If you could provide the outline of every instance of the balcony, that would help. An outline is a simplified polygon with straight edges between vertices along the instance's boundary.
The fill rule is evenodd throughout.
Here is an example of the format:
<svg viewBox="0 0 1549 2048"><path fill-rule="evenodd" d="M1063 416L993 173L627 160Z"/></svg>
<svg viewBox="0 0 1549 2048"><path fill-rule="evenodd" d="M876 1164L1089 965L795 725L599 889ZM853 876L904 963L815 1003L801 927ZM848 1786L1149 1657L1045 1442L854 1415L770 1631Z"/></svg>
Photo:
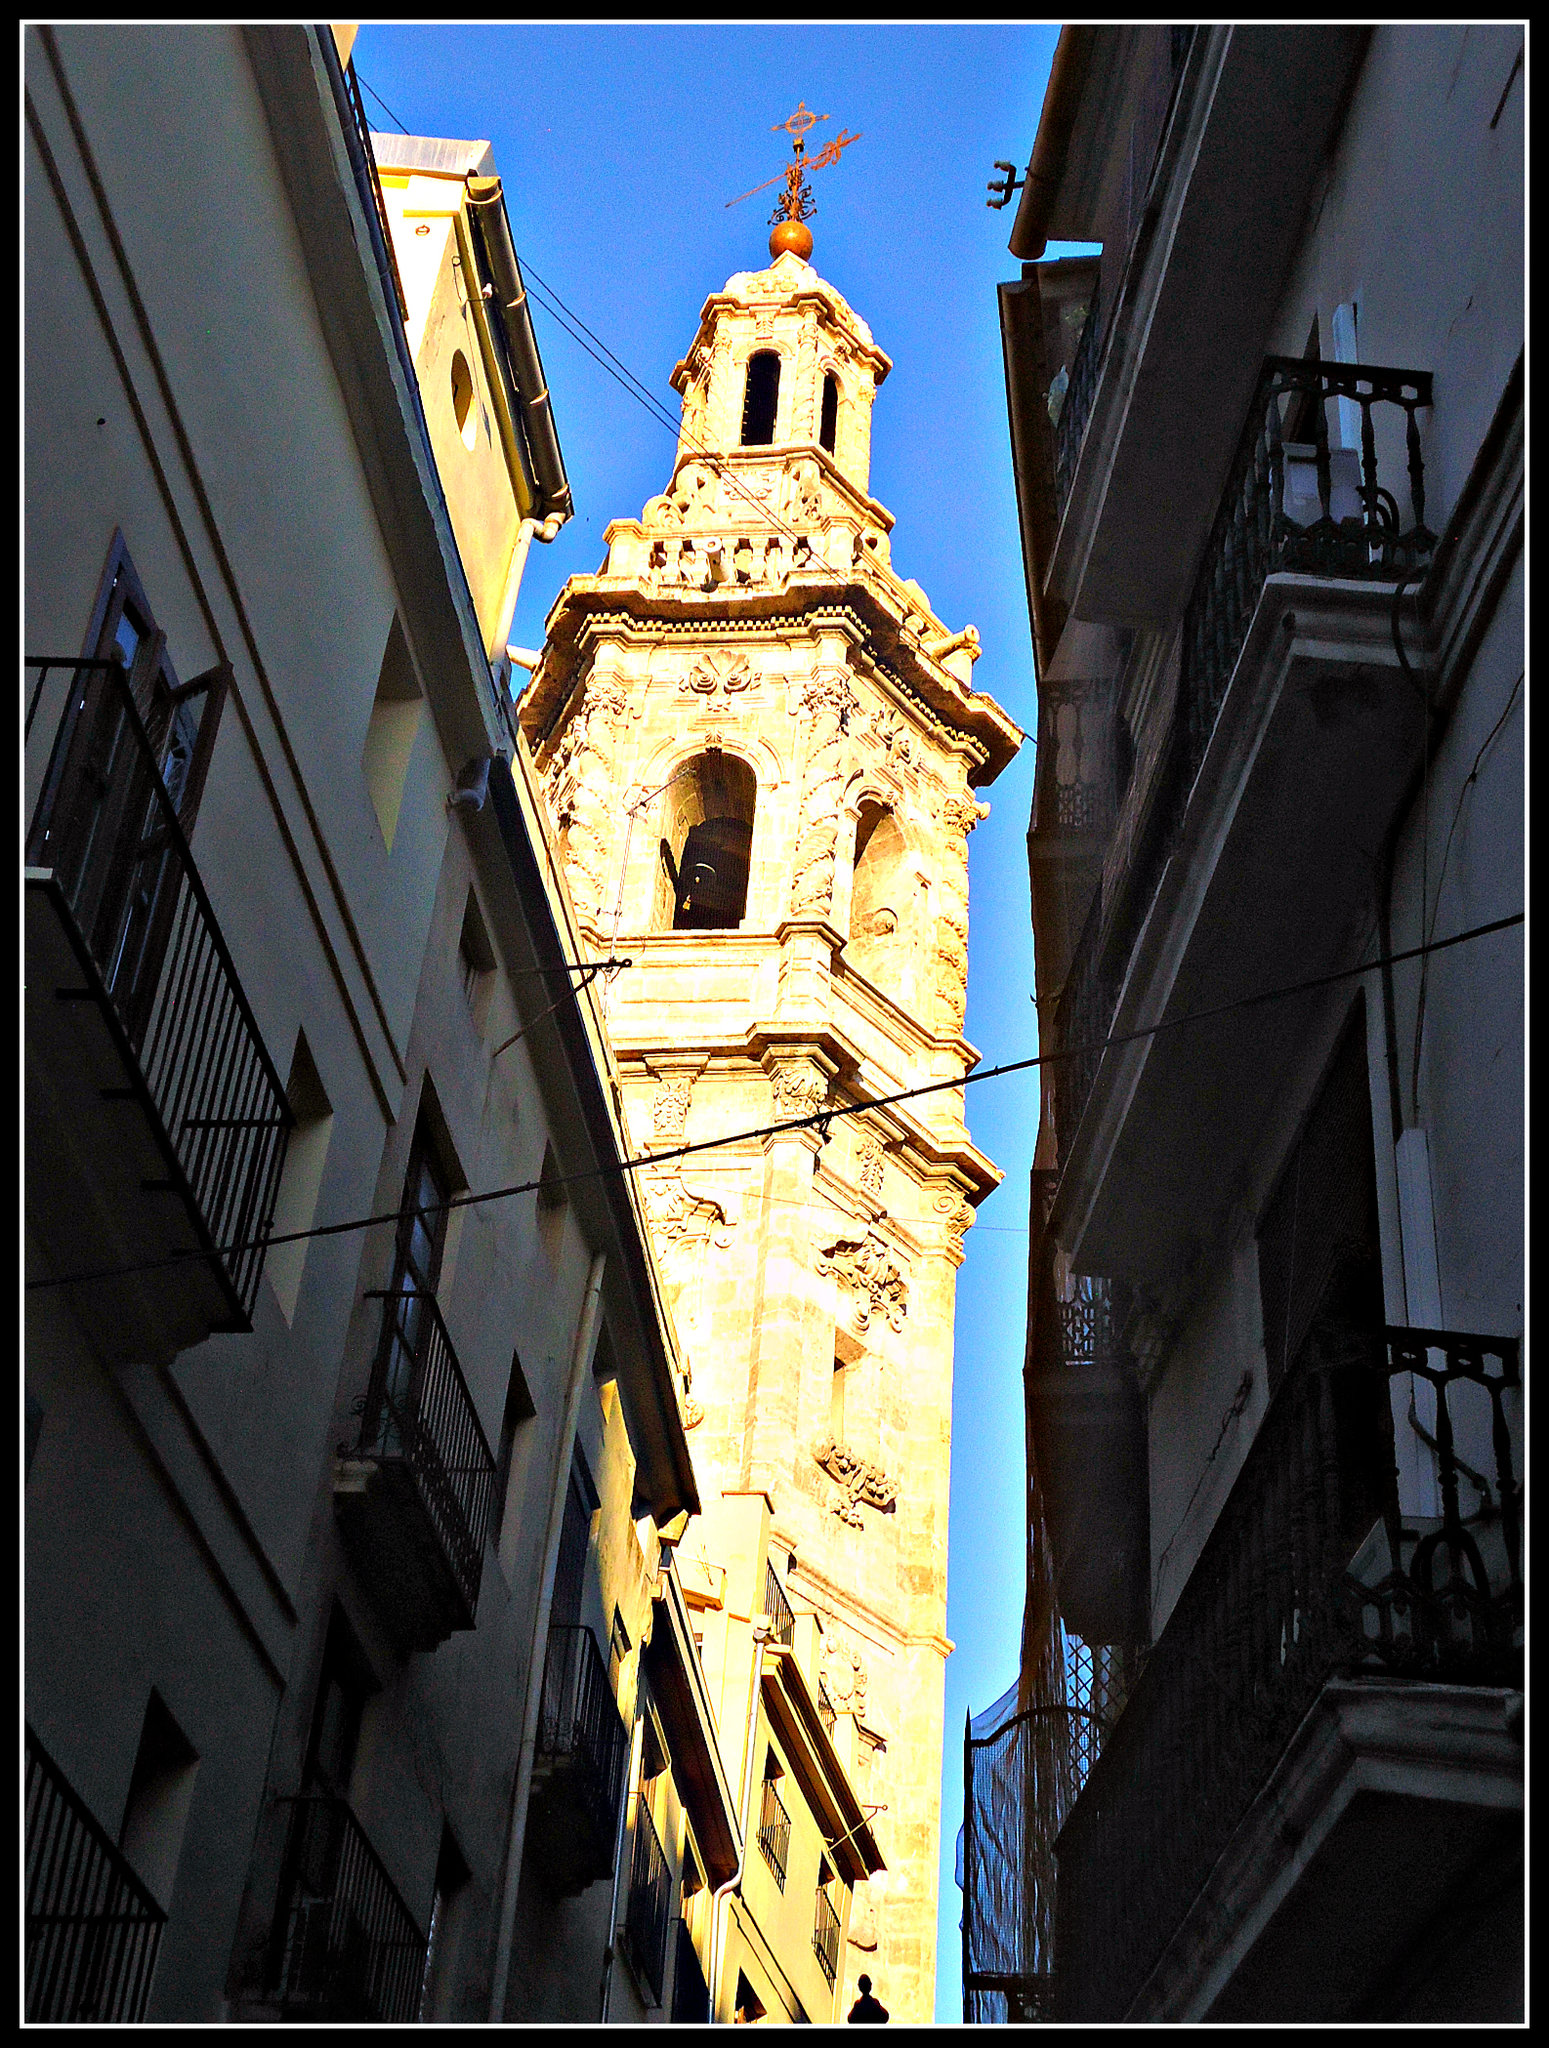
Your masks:
<svg viewBox="0 0 1549 2048"><path fill-rule="evenodd" d="M831 1990L835 1987L838 1972L840 1943L840 1917L826 1887L820 1886L816 1894L815 1919L811 1943L823 1975Z"/></svg>
<svg viewBox="0 0 1549 2048"><path fill-rule="evenodd" d="M368 1294L384 1303L381 1336L357 1442L336 1466L335 1509L347 1549L393 1634L405 1650L433 1650L453 1632L475 1626L485 1544L494 1504L495 1464L433 1295L409 1290Z"/></svg>
<svg viewBox="0 0 1549 2048"><path fill-rule="evenodd" d="M73 1307L110 1361L167 1359L216 1330L249 1330L292 1114L216 920L124 669L119 663L34 660L27 726L53 719L55 734L26 848L27 1205L48 1277L93 1274L69 1289Z"/></svg>
<svg viewBox="0 0 1549 2048"><path fill-rule="evenodd" d="M304 1796L287 1802L292 1810L279 1905L270 1950L270 1996L285 2019L319 2024L356 2021L387 2024L413 2021L417 2016L427 1941L345 1800L331 1797Z"/></svg>
<svg viewBox="0 0 1549 2048"><path fill-rule="evenodd" d="M1244 1956L1277 1911L1276 1928L1258 1948L1259 1999L1237 1995L1236 2018L1342 2017L1448 1893L1486 1842L1512 1823L1497 1764L1481 1765L1477 1699L1500 1720L1500 1705L1476 1689L1520 1687L1522 1666L1522 1497L1511 1440L1521 1388L1516 1341L1394 1328L1376 1338L1339 1331L1316 1336L1272 1405L1202 1553L1060 1835L1056 1966L1062 2018L1202 2017L1213 2000L1231 1996L1230 1969L1215 1956L1215 1978L1179 1932L1201 1887L1235 1867L1255 1895L1199 1915L1218 1943L1228 1922ZM1416 1383L1431 1391L1439 1515L1401 1512L1393 1424ZM1319 1706L1342 1723L1321 1764L1286 1790L1287 1755L1307 1746ZM1337 1923L1361 1900L1362 1941L1340 1940ZM1300 1941L1302 1978L1283 1961ZM1280 1984L1267 1988L1278 1938Z"/></svg>
<svg viewBox="0 0 1549 2048"><path fill-rule="evenodd" d="M648 1992L650 2006L662 2005L672 1876L643 1795L637 1803L625 1928L629 1953L642 1987Z"/></svg>
<svg viewBox="0 0 1549 2048"><path fill-rule="evenodd" d="M1249 399L1308 198L1369 30L1337 24L1305 27L1221 26L1174 34L1151 28L1155 58L1137 94L1133 126L1110 144L1114 177L1082 161L1054 202L1049 231L1061 239L1102 240L1104 320L1091 345L1100 354L1089 405L1072 410L1059 532L1045 578L1048 594L1081 619L1154 629L1177 618L1231 458L1235 423Z"/></svg>
<svg viewBox="0 0 1549 2048"><path fill-rule="evenodd" d="M26 1734L25 1817L26 1916L26 2018L29 2023L63 2022L134 2023L143 2021L165 1916L28 1727Z"/></svg>
<svg viewBox="0 0 1549 2048"><path fill-rule="evenodd" d="M588 1627L553 1625L549 1630L525 1853L543 1885L553 1896L571 1896L613 1873L616 1832L628 1738L595 1637Z"/></svg>
<svg viewBox="0 0 1549 2048"><path fill-rule="evenodd" d="M783 1892L787 1871L791 1823L774 1779L766 1778L763 1783L758 1833L758 1844L778 1888Z"/></svg>
<svg viewBox="0 0 1549 2048"><path fill-rule="evenodd" d="M794 1643L795 1625L793 1612L772 1561L766 1559L765 1600L765 1611L770 1623L769 1641L789 1647Z"/></svg>
<svg viewBox="0 0 1549 2048"><path fill-rule="evenodd" d="M1429 374L1271 357L1261 379L1182 622L1176 698L1158 762L1119 823L1127 848L1093 899L1063 986L1056 1033L1073 1055L1059 1064L1053 1088L1062 1173L1056 1232L1080 1267L1155 1284L1181 1263L1185 1230L1205 1231L1317 1006L1315 994L1102 1052L1104 1038L1349 965L1361 940L1351 921L1370 891L1371 860L1426 742L1423 686L1396 650L1396 585L1421 571L1432 553L1417 416L1432 400Z"/></svg>

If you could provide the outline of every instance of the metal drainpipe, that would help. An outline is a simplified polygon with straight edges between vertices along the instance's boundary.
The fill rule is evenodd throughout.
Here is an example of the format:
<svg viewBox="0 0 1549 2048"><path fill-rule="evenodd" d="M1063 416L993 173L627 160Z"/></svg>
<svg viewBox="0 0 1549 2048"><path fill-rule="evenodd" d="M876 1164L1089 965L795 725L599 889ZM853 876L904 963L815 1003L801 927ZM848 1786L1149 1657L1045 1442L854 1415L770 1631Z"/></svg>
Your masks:
<svg viewBox="0 0 1549 2048"><path fill-rule="evenodd" d="M546 543L553 541L566 521L566 514L552 513L541 521L530 517L522 519L519 525L503 593L492 644L497 659L505 648L510 632L526 561L534 536Z"/></svg>
<svg viewBox="0 0 1549 2048"><path fill-rule="evenodd" d="M529 1662L522 1736L507 1844L490 2009L490 2022L501 2023L508 1985L516 1899L531 1786L542 1685L558 1551L582 1390L595 1336L606 1253L599 1250L592 1260L571 1359L543 1560L543 1570Z"/></svg>
<svg viewBox="0 0 1549 2048"><path fill-rule="evenodd" d="M636 1780L643 1749L644 1715L637 1713L631 1744L624 1796L621 1800L614 1847L614 1868L610 1902L609 1939L605 1950L601 2000L600 2023L607 2023L610 1999L612 1971L618 1936L618 1897L623 1855L623 1841L630 1797L637 1796Z"/></svg>
<svg viewBox="0 0 1549 2048"><path fill-rule="evenodd" d="M746 1864L752 1781L751 1769L763 1655L771 1626L768 1616L759 1616L751 1624L755 1647L749 1710L742 1761L743 1787L739 1858L736 1870L713 1894L711 1913L711 1969L709 1986L712 2024L722 1965L729 1914L729 1895L739 1887Z"/></svg>

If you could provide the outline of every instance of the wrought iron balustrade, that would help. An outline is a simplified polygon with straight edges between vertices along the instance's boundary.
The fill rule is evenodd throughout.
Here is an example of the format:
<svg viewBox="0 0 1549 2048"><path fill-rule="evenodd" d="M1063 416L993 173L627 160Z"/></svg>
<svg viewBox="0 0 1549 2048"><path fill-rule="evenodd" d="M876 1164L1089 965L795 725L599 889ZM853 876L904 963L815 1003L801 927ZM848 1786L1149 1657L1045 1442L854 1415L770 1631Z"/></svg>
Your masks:
<svg viewBox="0 0 1549 2048"><path fill-rule="evenodd" d="M1060 1043L1089 1049L1060 1065L1055 1088L1062 1156L1083 1114L1102 1055L1093 1050L1109 1033L1130 956L1170 856L1265 583L1276 572L1389 583L1411 580L1429 563L1436 541L1425 522L1425 478L1417 415L1432 404L1431 373L1294 358L1267 358L1184 614L1176 705L1126 869L1110 892L1098 891L1072 957L1059 1012ZM1330 406L1339 422L1337 442L1330 429ZM1394 487L1407 495L1407 514Z"/></svg>
<svg viewBox="0 0 1549 2048"><path fill-rule="evenodd" d="M773 1778L766 1778L763 1783L758 1832L759 1847L775 1879L777 1886L783 1891L786 1877L790 1834L790 1819Z"/></svg>
<svg viewBox="0 0 1549 2048"><path fill-rule="evenodd" d="M313 1793L287 1801L292 1811L270 1957L270 1994L287 2018L318 2022L369 2021L385 2024L408 2022L417 2017L426 1953L426 1939L346 1801Z"/></svg>
<svg viewBox="0 0 1549 2048"><path fill-rule="evenodd" d="M1317 1331L1275 1399L1169 1619L1060 1835L1056 1959L1062 2011L1085 2018L1122 2018L1224 1847L1325 1683L1333 1677L1382 1676L1489 1685L1519 1684L1522 1662L1521 1487L1516 1478L1509 1407L1521 1394L1516 1341L1396 1328L1374 1333ZM1410 1374L1433 1392L1439 1514L1419 1523L1400 1511L1390 1384Z"/></svg>
<svg viewBox="0 0 1549 2048"><path fill-rule="evenodd" d="M815 1920L812 1938L812 1947L831 1990L837 1980L840 1943L840 1917L831 1899L828 1888L820 1885L816 1893Z"/></svg>
<svg viewBox="0 0 1549 2048"><path fill-rule="evenodd" d="M28 2022L140 2022L143 2018L166 1916L28 1727L25 1742L26 2017Z"/></svg>
<svg viewBox="0 0 1549 2048"><path fill-rule="evenodd" d="M794 1643L794 1615L772 1561L766 1559L765 1612L771 1623L769 1640L787 1647Z"/></svg>
<svg viewBox="0 0 1549 2048"><path fill-rule="evenodd" d="M494 1506L496 1466L433 1294L407 1290L372 1290L366 1298L383 1300L383 1324L354 1456L383 1464L400 1463L408 1469L466 1604L470 1625L478 1600L485 1543Z"/></svg>
<svg viewBox="0 0 1549 2048"><path fill-rule="evenodd" d="M671 1873L643 1794L637 1801L635 1829L625 1924L630 1953L650 1993L651 2005L660 2006L662 2002L668 1932Z"/></svg>
<svg viewBox="0 0 1549 2048"><path fill-rule="evenodd" d="M155 746L120 662L57 662L33 656L26 665L38 672L26 720L34 720L51 676L67 672L70 684L27 842L27 866L51 871L116 1023L145 1107L165 1134L188 1196L246 1328L250 1326L292 1115L195 864Z"/></svg>
<svg viewBox="0 0 1549 2048"><path fill-rule="evenodd" d="M589 1626L555 1624L549 1629L536 1749L536 1765L546 1773L563 1775L567 1807L572 1803L591 1832L598 1859L606 1854L606 1867L594 1874L610 1875L627 1745L626 1730L612 1691L605 1662Z"/></svg>

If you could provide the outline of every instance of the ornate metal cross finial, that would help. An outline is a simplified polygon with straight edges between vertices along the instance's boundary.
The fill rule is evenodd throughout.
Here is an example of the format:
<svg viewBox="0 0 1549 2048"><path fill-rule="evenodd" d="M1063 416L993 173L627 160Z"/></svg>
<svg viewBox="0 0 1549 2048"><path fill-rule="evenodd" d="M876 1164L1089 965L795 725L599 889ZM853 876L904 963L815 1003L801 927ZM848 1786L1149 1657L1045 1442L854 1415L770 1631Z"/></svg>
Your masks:
<svg viewBox="0 0 1549 2048"><path fill-rule="evenodd" d="M805 137L810 128L830 116L811 112L801 101L796 112L782 122L773 125L771 132L788 132L792 139L792 159L783 171L726 204L728 208L783 179L785 188L771 216L771 226L785 221L802 222L814 216L816 209L805 173L838 163L844 150L861 136L842 132L831 139L809 163L805 157Z"/></svg>

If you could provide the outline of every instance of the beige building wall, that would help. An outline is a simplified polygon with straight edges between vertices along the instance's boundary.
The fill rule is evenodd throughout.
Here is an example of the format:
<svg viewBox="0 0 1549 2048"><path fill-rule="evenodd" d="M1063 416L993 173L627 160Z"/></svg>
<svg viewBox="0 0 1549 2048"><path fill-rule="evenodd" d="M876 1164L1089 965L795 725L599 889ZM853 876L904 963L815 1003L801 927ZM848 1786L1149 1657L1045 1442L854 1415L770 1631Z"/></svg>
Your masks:
<svg viewBox="0 0 1549 2048"><path fill-rule="evenodd" d="M790 253L712 296L675 384L684 397L683 429L669 490L608 530L609 554L598 576L572 578L551 614L545 656L520 711L581 925L594 949L633 962L610 984L607 1013L634 1150L668 1155L642 1182L691 1380L691 1439L703 1486L767 1492L795 1603L822 1614L829 1689L856 1713L856 1782L873 1806L887 1874L856 1901L842 1983L866 1968L897 2019L929 2020L933 2006L955 1275L973 1208L999 1176L968 1136L958 1085L978 1056L962 1037L967 957L967 835L985 812L974 793L1010 760L1022 735L971 679L977 635L952 632L888 565L890 514L867 495L872 396L890 365L861 320L811 267ZM675 876L715 819L747 848L746 899L715 929L674 928ZM742 446L750 357L780 359L772 442ZM758 1134L771 1125L870 1102L834 1124ZM901 1104L878 1100L936 1082L941 1091ZM713 1151L678 1159L679 1146L730 1137Z"/></svg>

